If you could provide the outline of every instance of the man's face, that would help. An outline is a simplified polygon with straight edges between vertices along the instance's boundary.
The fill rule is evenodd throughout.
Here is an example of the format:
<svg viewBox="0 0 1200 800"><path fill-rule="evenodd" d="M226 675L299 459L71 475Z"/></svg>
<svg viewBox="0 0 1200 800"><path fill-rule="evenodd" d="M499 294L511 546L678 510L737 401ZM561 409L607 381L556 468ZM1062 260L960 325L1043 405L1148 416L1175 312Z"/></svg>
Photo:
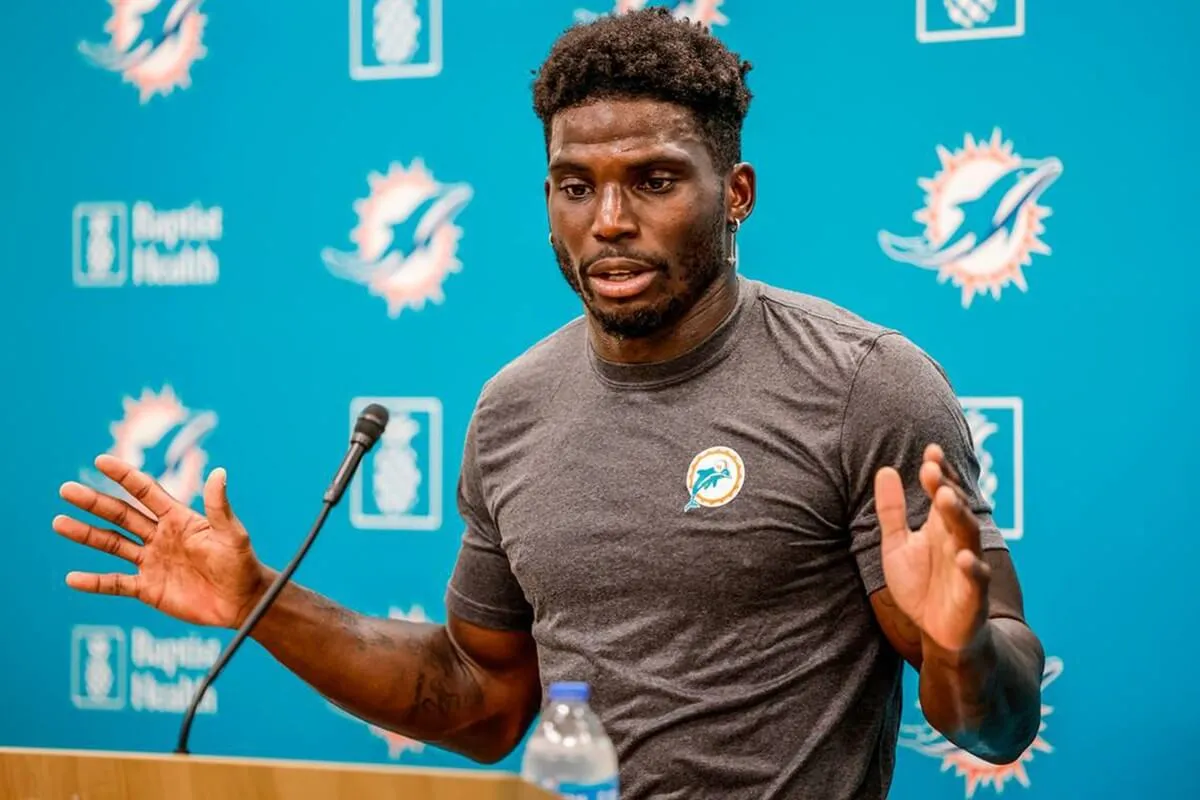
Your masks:
<svg viewBox="0 0 1200 800"><path fill-rule="evenodd" d="M559 112L552 123L546 193L554 250L562 273L594 319L611 335L629 338L644 337L673 324L685 315L726 267L725 241L726 231L725 188L690 113L672 104L646 100L608 100Z"/></svg>

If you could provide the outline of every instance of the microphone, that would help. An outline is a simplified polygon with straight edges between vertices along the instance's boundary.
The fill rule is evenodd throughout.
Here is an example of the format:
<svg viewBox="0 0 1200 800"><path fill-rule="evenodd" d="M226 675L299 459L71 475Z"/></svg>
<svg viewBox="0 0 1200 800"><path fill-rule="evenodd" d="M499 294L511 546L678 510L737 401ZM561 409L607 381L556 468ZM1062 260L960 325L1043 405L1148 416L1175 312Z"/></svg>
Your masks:
<svg viewBox="0 0 1200 800"><path fill-rule="evenodd" d="M330 511L339 501L364 456L374 445L386 427L389 415L387 409L378 404L370 404L360 414L355 423L349 448L323 497L323 505L311 530L292 560L274 581L237 631L234 637L210 669L197 691L183 719L175 753L188 755L187 743L194 717L205 694L237 650L283 589L312 545Z"/></svg>

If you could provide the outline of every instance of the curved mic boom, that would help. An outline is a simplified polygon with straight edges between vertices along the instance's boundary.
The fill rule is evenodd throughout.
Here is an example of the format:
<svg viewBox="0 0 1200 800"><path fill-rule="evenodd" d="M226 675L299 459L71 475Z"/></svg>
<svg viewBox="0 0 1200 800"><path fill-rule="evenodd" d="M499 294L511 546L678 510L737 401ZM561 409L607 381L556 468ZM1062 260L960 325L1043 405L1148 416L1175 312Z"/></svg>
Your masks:
<svg viewBox="0 0 1200 800"><path fill-rule="evenodd" d="M322 508L311 530L292 560L274 581L237 631L234 637L211 668L195 694L182 722L175 753L188 754L187 742L194 717L205 694L237 650L278 596L309 550L329 513L340 499L364 456L374 445L386 427L389 415L387 409L377 404L371 404L364 409L356 420L349 449L324 495Z"/></svg>

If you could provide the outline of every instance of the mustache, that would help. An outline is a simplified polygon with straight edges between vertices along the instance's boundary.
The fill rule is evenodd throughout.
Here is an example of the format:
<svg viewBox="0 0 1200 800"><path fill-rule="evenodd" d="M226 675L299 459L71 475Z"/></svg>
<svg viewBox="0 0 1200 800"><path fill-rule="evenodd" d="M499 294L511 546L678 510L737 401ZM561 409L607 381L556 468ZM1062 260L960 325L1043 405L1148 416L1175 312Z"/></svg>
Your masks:
<svg viewBox="0 0 1200 800"><path fill-rule="evenodd" d="M621 258L638 261L660 270L667 271L669 264L667 260L658 256L633 250L621 250L613 248L608 248L582 261L577 265L577 270L581 273L585 273L595 263L606 258Z"/></svg>

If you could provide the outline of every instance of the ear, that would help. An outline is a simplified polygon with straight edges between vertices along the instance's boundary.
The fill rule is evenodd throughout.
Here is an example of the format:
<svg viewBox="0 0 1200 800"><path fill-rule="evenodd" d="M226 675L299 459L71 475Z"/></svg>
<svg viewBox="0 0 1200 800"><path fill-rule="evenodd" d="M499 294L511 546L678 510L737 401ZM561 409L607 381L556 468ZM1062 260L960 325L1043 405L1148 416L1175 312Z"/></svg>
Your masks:
<svg viewBox="0 0 1200 800"><path fill-rule="evenodd" d="M729 218L740 223L745 222L752 212L756 201L756 172L750 163L742 162L735 165L731 170L727 181L726 196L726 205Z"/></svg>

